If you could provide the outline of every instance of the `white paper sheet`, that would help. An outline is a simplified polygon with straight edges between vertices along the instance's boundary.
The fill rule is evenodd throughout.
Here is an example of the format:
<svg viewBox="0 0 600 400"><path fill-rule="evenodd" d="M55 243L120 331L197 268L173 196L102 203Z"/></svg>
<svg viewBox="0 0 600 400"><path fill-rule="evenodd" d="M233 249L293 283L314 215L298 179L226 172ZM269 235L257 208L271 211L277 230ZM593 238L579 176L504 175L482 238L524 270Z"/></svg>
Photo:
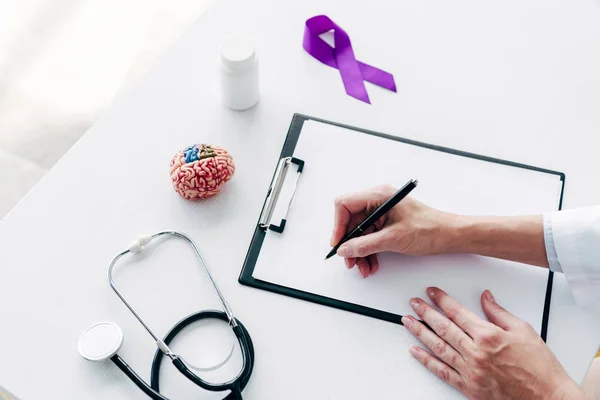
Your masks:
<svg viewBox="0 0 600 400"><path fill-rule="evenodd" d="M374 275L363 280L356 268L348 271L339 256L324 262L324 255L330 250L329 243L333 223L334 199L341 194L365 189L380 184L389 183L399 187L412 178L419 179L419 186L412 192L412 196L434 207L455 213L506 215L537 214L558 209L562 181L557 175L528 170L432 150L313 121L306 121L293 155L307 163L299 180L293 205L287 216L287 224L283 233L267 232L253 275L258 279L397 314L411 314L407 301L413 296L423 296L426 286L435 285L441 287L468 307L481 315L480 294L485 289L490 289L502 305L540 330L548 270L474 255L453 255L414 257L391 254L379 254L380 270ZM297 168L290 168L272 223L278 224L288 202Z"/></svg>

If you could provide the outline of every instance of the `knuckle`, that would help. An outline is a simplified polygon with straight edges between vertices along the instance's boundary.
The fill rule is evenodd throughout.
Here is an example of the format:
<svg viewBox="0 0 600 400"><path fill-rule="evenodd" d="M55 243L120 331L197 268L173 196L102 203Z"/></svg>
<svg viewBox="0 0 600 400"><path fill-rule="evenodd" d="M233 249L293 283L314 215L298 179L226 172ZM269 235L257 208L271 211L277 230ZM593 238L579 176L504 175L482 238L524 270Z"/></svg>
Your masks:
<svg viewBox="0 0 600 400"><path fill-rule="evenodd" d="M447 346L445 342L441 341L437 341L437 342L433 344L432 349L433 353L440 358L444 356L447 350Z"/></svg>
<svg viewBox="0 0 600 400"><path fill-rule="evenodd" d="M446 367L440 367L437 372L438 377L447 382L448 382L450 378L450 372L448 368Z"/></svg>
<svg viewBox="0 0 600 400"><path fill-rule="evenodd" d="M420 324L413 324L412 331L412 332L416 338L421 338L422 336L423 330L423 326Z"/></svg>
<svg viewBox="0 0 600 400"><path fill-rule="evenodd" d="M378 197L383 199L384 198L388 199L387 198L392 194L396 192L396 191L395 187L389 184L384 184L382 185L376 186L373 190L374 194Z"/></svg>
<svg viewBox="0 0 600 400"><path fill-rule="evenodd" d="M463 349L466 348L465 342L465 338L463 337L459 337L457 340L457 350Z"/></svg>
<svg viewBox="0 0 600 400"><path fill-rule="evenodd" d="M450 329L451 325L450 326L450 321L446 320L444 320L438 324L437 331L438 336L443 339L446 337Z"/></svg>
<svg viewBox="0 0 600 400"><path fill-rule="evenodd" d="M456 383L456 388L460 391L464 393L466 391L467 387L467 385L463 377L461 376ZM472 396L468 396L468 397L473 398Z"/></svg>
<svg viewBox="0 0 600 400"><path fill-rule="evenodd" d="M396 189L393 185L389 184L383 184L385 185L380 185L378 188L379 192L386 195L390 193L392 193L396 191Z"/></svg>
<svg viewBox="0 0 600 400"><path fill-rule="evenodd" d="M480 365L484 365L487 364L490 358L489 354L486 352L481 350L477 350L472 356L473 361L474 360L476 364Z"/></svg>
<svg viewBox="0 0 600 400"><path fill-rule="evenodd" d="M501 339L500 334L498 331L489 329L483 332L479 335L479 342L483 345L493 346L497 344Z"/></svg>
<svg viewBox="0 0 600 400"><path fill-rule="evenodd" d="M459 315L461 311L461 309L460 305L456 304L452 304L452 305L447 306L445 310L444 311L447 316L452 320L455 320Z"/></svg>
<svg viewBox="0 0 600 400"><path fill-rule="evenodd" d="M483 383L483 379L481 373L480 375L479 370L474 370L470 372L469 371L468 378L469 382L471 382L473 386L478 387Z"/></svg>
<svg viewBox="0 0 600 400"><path fill-rule="evenodd" d="M389 230L384 230L386 231L382 233L382 239L387 242L389 242L393 241L398 237L398 233L393 229L387 229Z"/></svg>
<svg viewBox="0 0 600 400"><path fill-rule="evenodd" d="M447 357L448 358L450 365L454 366L459 365L460 362L461 364L461 359L458 355L457 353L454 353Z"/></svg>
<svg viewBox="0 0 600 400"><path fill-rule="evenodd" d="M339 196L335 198L334 203L334 204L336 207L340 207L344 205L345 203L345 196Z"/></svg>
<svg viewBox="0 0 600 400"><path fill-rule="evenodd" d="M425 356L420 360L422 364L422 365L428 369L431 369L431 358L426 356Z"/></svg>

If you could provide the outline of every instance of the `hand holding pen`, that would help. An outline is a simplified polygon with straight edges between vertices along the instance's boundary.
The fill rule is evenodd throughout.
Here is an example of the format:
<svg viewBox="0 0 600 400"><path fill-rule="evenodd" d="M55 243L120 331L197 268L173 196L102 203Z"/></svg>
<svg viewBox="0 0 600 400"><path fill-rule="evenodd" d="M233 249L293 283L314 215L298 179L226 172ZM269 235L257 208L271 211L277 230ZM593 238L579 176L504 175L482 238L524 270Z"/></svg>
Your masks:
<svg viewBox="0 0 600 400"><path fill-rule="evenodd" d="M382 216L360 235L344 242L337 250L337 255L345 258L346 267L353 268L356 264L362 276L366 277L376 272L379 266L376 254L382 252L397 252L408 255L421 255L436 254L444 251L444 241L440 239L440 230L451 225L452 215L432 208L410 197L406 196ZM338 197L335 202L335 220L330 246L335 247L348 234L356 227L367 219L377 209L397 193L397 189L389 185L384 185L367 190Z"/></svg>

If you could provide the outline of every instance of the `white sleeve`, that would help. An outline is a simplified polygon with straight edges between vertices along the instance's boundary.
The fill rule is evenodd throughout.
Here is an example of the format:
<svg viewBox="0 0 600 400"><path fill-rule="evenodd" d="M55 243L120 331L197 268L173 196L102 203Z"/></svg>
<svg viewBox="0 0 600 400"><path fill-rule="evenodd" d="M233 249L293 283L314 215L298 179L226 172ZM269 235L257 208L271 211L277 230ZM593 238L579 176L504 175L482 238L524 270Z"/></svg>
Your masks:
<svg viewBox="0 0 600 400"><path fill-rule="evenodd" d="M552 271L563 273L571 288L575 300L581 305L592 305L596 306L600 304L600 206L555 212L544 215L544 233L545 243L549 264Z"/></svg>

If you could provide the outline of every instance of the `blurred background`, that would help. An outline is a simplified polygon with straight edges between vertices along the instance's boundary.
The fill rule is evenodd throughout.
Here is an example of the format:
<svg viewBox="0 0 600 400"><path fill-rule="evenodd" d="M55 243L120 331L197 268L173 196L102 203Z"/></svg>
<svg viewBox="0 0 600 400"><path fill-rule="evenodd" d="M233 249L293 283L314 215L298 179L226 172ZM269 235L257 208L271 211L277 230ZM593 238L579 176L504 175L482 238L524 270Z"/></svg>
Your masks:
<svg viewBox="0 0 600 400"><path fill-rule="evenodd" d="M214 0L0 0L0 220L66 152L106 109L115 97L142 76L173 41L212 4Z"/></svg>

